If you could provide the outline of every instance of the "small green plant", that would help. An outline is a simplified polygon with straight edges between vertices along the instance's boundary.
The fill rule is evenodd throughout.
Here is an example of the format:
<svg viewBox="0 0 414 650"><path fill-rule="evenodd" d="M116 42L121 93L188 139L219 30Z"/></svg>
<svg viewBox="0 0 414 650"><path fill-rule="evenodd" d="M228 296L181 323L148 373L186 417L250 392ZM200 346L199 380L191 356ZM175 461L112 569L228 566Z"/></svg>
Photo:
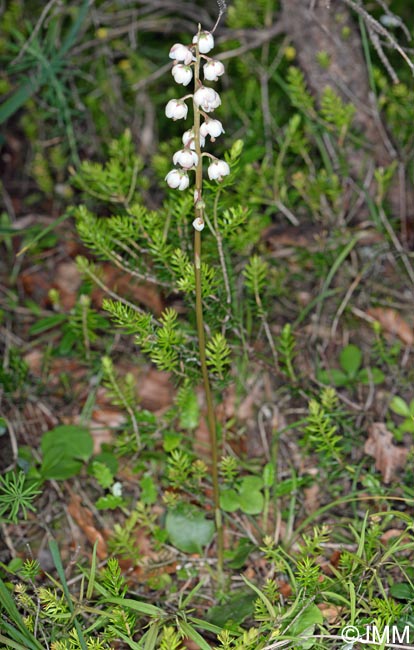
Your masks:
<svg viewBox="0 0 414 650"><path fill-rule="evenodd" d="M318 380L325 384L331 384L337 387L354 387L360 383L365 384L379 384L385 381L384 373L378 367L368 368L361 368L363 360L362 350L354 344L349 344L340 352L339 359L339 364L342 369L319 370L317 373Z"/></svg>
<svg viewBox="0 0 414 650"><path fill-rule="evenodd" d="M414 435L414 398L409 403L396 394L392 399L389 405L390 410L395 414L405 419L402 422L396 426L390 422L389 427L393 432L398 441L402 440L404 433L410 433Z"/></svg>
<svg viewBox="0 0 414 650"><path fill-rule="evenodd" d="M8 471L4 476L0 476L0 519L17 524L20 516L27 520L28 511L36 512L36 508L33 502L40 493L39 482L28 479L23 471Z"/></svg>

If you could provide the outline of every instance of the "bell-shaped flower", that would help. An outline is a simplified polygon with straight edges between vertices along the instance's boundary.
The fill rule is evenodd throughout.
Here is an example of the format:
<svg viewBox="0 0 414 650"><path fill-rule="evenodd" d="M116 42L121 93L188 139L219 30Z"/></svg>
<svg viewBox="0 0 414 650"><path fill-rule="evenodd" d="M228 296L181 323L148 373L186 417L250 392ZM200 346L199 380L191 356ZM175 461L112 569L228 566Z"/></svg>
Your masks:
<svg viewBox="0 0 414 650"><path fill-rule="evenodd" d="M171 99L166 106L165 113L168 118L172 118L174 121L178 119L186 118L188 111L188 106L183 100Z"/></svg>
<svg viewBox="0 0 414 650"><path fill-rule="evenodd" d="M189 187L189 178L187 173L185 170L177 169L173 169L166 175L165 179L169 187L174 189L178 189L182 191Z"/></svg>
<svg viewBox="0 0 414 650"><path fill-rule="evenodd" d="M175 43L171 48L169 54L169 58L170 58L176 61L182 61L187 66L194 58L192 53L190 49L186 46L180 43Z"/></svg>
<svg viewBox="0 0 414 650"><path fill-rule="evenodd" d="M191 67L182 64L178 64L173 66L172 70L172 74L176 83L181 84L186 87L190 82L193 76L193 73Z"/></svg>
<svg viewBox="0 0 414 650"><path fill-rule="evenodd" d="M188 130L184 133L182 137L182 141L184 145L184 147L188 147L193 150L195 150L195 137L194 130L193 128ZM200 134L200 147L203 147L205 144L205 137Z"/></svg>
<svg viewBox="0 0 414 650"><path fill-rule="evenodd" d="M230 174L230 168L227 162L221 160L215 159L209 166L207 172L208 172L208 176L210 180L214 180L221 181L223 177Z"/></svg>
<svg viewBox="0 0 414 650"><path fill-rule="evenodd" d="M192 224L195 230L199 231L199 232L203 230L205 226L205 224L202 218L198 217L196 217L193 222Z"/></svg>
<svg viewBox="0 0 414 650"><path fill-rule="evenodd" d="M219 61L212 59L203 65L203 71L204 79L211 81L217 81L220 76L224 74L225 70L223 63Z"/></svg>
<svg viewBox="0 0 414 650"><path fill-rule="evenodd" d="M200 127L200 135L205 137L209 134L211 141L215 141L215 139L225 132L223 128L222 124L219 120L213 119L207 119Z"/></svg>
<svg viewBox="0 0 414 650"><path fill-rule="evenodd" d="M196 153L188 148L184 148L174 153L173 160L174 164L179 165L185 169L189 169L198 164L198 157Z"/></svg>
<svg viewBox="0 0 414 650"><path fill-rule="evenodd" d="M192 43L198 43L200 53L205 54L212 50L214 46L214 37L210 32L206 31L201 31L200 34L196 34L193 38Z"/></svg>
<svg viewBox="0 0 414 650"><path fill-rule="evenodd" d="M221 105L221 101L220 97L217 92L213 89L209 87L201 86L194 94L193 98L196 105L202 108L206 112L211 112Z"/></svg>

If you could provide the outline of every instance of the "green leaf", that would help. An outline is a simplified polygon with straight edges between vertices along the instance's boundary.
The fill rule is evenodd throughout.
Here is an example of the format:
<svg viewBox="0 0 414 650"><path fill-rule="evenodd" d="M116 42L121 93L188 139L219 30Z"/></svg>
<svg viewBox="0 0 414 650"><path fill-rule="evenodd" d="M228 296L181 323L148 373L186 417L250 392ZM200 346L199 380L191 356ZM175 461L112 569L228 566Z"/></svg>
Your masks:
<svg viewBox="0 0 414 650"><path fill-rule="evenodd" d="M30 327L29 332L30 335L34 335L39 334L53 328L58 325L62 324L63 322L67 321L67 314L54 314L54 315L43 318L39 320Z"/></svg>
<svg viewBox="0 0 414 650"><path fill-rule="evenodd" d="M182 435L176 432L166 431L163 438L163 446L164 450L168 453L175 449L179 446L182 439Z"/></svg>
<svg viewBox="0 0 414 650"><path fill-rule="evenodd" d="M240 492L239 496L240 506L241 510L247 514L254 515L260 514L262 512L264 505L264 497L260 491L249 491L245 490L247 491Z"/></svg>
<svg viewBox="0 0 414 650"><path fill-rule="evenodd" d="M303 648L306 650L312 647L315 643L314 639L305 640L307 636L311 636L313 633L316 625L323 625L323 616L320 610L316 605L312 604L304 610L294 622L290 631L293 636L298 637L305 637L304 642L299 642L296 638L295 643L295 647Z"/></svg>
<svg viewBox="0 0 414 650"><path fill-rule="evenodd" d="M43 460L41 469L41 473L44 478L53 479L65 479L76 474L80 471L83 462L88 460L92 454L93 448L93 441L90 432L85 428L74 425L61 425L47 432L42 436L41 443L41 447L43 454Z"/></svg>
<svg viewBox="0 0 414 650"><path fill-rule="evenodd" d="M161 616L165 612L160 608L151 604L132 599L126 598L115 597L111 597L102 601L121 606L122 608L126 608L131 609L145 615L150 616Z"/></svg>
<svg viewBox="0 0 414 650"><path fill-rule="evenodd" d="M240 493L244 493L250 491L258 491L262 489L263 485L263 481L262 477L258 476L247 476L243 478L239 489Z"/></svg>
<svg viewBox="0 0 414 650"><path fill-rule="evenodd" d="M154 504L157 500L158 493L156 486L152 477L150 476L143 476L139 482L141 489L141 493L140 498L142 502L149 505Z"/></svg>
<svg viewBox="0 0 414 650"><path fill-rule="evenodd" d="M198 426L199 420L199 408L197 396L194 390L190 388L185 390L185 400L180 400L179 407L179 428L193 430Z"/></svg>
<svg viewBox="0 0 414 650"><path fill-rule="evenodd" d="M256 599L256 595L254 593L237 591L231 594L228 600L224 603L211 607L207 613L207 619L220 627L224 627L227 623L232 622L240 624L248 617L252 616L254 608L254 603Z"/></svg>
<svg viewBox="0 0 414 650"><path fill-rule="evenodd" d="M212 650L212 648L204 639L188 622L181 620L178 621L178 626L181 630L185 637L189 638L198 645L201 650Z"/></svg>
<svg viewBox="0 0 414 650"><path fill-rule="evenodd" d="M240 502L238 493L233 489L228 489L222 488L220 496L220 507L226 512L233 512L240 508Z"/></svg>
<svg viewBox="0 0 414 650"><path fill-rule="evenodd" d="M408 583L394 583L390 588L390 593L392 597L401 600L410 600L414 599L414 590L412 586Z"/></svg>
<svg viewBox="0 0 414 650"><path fill-rule="evenodd" d="M114 510L119 507L125 505L124 499L120 496L116 496L112 494L109 494L98 498L95 503L95 507L99 510Z"/></svg>
<svg viewBox="0 0 414 650"><path fill-rule="evenodd" d="M410 417L411 414L409 405L399 396L394 396L389 405L390 409L395 413L401 416L406 417Z"/></svg>
<svg viewBox="0 0 414 650"><path fill-rule="evenodd" d="M202 553L202 547L208 545L213 538L215 529L214 524L211 520L207 520L203 511L192 505L183 503L168 512L166 519L166 528L172 545L178 549L186 553Z"/></svg>
<svg viewBox="0 0 414 650"><path fill-rule="evenodd" d="M385 378L384 373L378 368L375 367L371 369L362 369L358 374L358 380L365 385L369 385L370 383L377 384L384 382Z"/></svg>
<svg viewBox="0 0 414 650"><path fill-rule="evenodd" d="M342 350L339 357L339 361L342 368L349 376L354 377L360 368L362 363L362 352L360 348L353 344L349 344Z"/></svg>
<svg viewBox="0 0 414 650"><path fill-rule="evenodd" d="M241 569L244 565L251 552L256 548L249 538L241 538L235 550L229 551L226 552L226 556L232 558L227 564L229 568L236 569Z"/></svg>
<svg viewBox="0 0 414 650"><path fill-rule="evenodd" d="M267 463L263 469L263 483L264 487L269 488L270 488L274 485L275 477L275 468L273 463Z"/></svg>
<svg viewBox="0 0 414 650"><path fill-rule="evenodd" d="M318 380L322 383L328 385L333 385L337 387L346 386L349 382L349 375L337 369L332 369L328 370L319 370L316 374Z"/></svg>

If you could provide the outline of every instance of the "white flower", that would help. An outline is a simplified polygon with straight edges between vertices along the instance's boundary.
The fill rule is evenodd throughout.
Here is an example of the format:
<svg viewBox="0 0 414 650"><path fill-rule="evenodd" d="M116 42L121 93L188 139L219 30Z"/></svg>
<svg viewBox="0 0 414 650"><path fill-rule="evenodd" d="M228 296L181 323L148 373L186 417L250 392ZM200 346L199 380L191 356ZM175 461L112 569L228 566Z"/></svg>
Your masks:
<svg viewBox="0 0 414 650"><path fill-rule="evenodd" d="M186 86L190 83L193 75L192 71L190 67L182 64L178 64L173 66L172 70L172 74L176 83Z"/></svg>
<svg viewBox="0 0 414 650"><path fill-rule="evenodd" d="M173 59L176 61L183 61L187 65L194 59L193 55L188 47L179 43L175 43L171 48L169 54L169 58Z"/></svg>
<svg viewBox="0 0 414 650"><path fill-rule="evenodd" d="M185 118L187 117L188 110L188 106L186 104L183 100L172 99L167 103L165 111L167 117L175 120Z"/></svg>
<svg viewBox="0 0 414 650"><path fill-rule="evenodd" d="M211 112L216 108L221 105L221 100L217 92L213 89L209 87L201 86L194 94L193 98L196 105L202 108L206 112Z"/></svg>
<svg viewBox="0 0 414 650"><path fill-rule="evenodd" d="M223 75L225 71L224 65L219 61L211 59L204 65L203 70L204 79L211 81L217 81L219 76Z"/></svg>
<svg viewBox="0 0 414 650"><path fill-rule="evenodd" d="M184 147L188 147L193 150L195 150L195 139L194 130L193 128L188 130L184 133L182 137L182 141L184 145ZM200 133L200 147L203 147L205 144L205 137L203 137Z"/></svg>
<svg viewBox="0 0 414 650"><path fill-rule="evenodd" d="M212 50L214 46L214 37L210 32L206 31L201 31L199 36L197 33L193 38L193 43L199 43L199 53L205 54Z"/></svg>
<svg viewBox="0 0 414 650"><path fill-rule="evenodd" d="M198 163L198 157L196 153L188 148L184 148L174 153L173 160L174 164L178 164L185 169L189 169Z"/></svg>
<svg viewBox="0 0 414 650"><path fill-rule="evenodd" d="M209 165L208 170L208 175L210 180L216 180L221 181L222 177L230 174L230 168L226 161L220 160L215 160Z"/></svg>
<svg viewBox="0 0 414 650"><path fill-rule="evenodd" d="M196 231L201 231L204 229L205 225L204 221L200 217L196 217L192 224Z"/></svg>
<svg viewBox="0 0 414 650"><path fill-rule="evenodd" d="M206 137L208 134L213 142L220 135L225 132L223 128L222 124L219 120L213 119L209 119L200 126L200 135Z"/></svg>
<svg viewBox="0 0 414 650"><path fill-rule="evenodd" d="M174 169L169 172L165 178L166 181L170 188L184 190L189 186L189 178L186 171L178 169Z"/></svg>

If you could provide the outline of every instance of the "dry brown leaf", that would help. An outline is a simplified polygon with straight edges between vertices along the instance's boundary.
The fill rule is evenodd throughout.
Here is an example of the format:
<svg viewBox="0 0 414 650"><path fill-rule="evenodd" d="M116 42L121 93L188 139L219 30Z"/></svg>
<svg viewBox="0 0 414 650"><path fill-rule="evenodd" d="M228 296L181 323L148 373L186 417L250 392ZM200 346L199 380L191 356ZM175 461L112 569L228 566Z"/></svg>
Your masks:
<svg viewBox="0 0 414 650"><path fill-rule="evenodd" d="M370 316L380 323L380 324L387 333L397 336L407 345L413 345L414 341L414 333L413 329L406 321L396 310L389 308L370 308L367 313Z"/></svg>
<svg viewBox="0 0 414 650"><path fill-rule="evenodd" d="M82 506L80 496L72 493L70 502L68 505L68 512L87 538L89 542L93 545L97 542L97 555L100 560L106 559L108 554L107 550L107 546L103 533L97 530L94 524L92 512L87 507Z"/></svg>
<svg viewBox="0 0 414 650"><path fill-rule="evenodd" d="M105 285L119 294L131 300L131 301L144 306L151 310L156 316L160 315L164 308L164 302L159 292L157 287L154 283L131 281L131 276L115 267L109 263L102 263L99 267L100 274ZM106 297L106 293L101 288L95 288L92 295L95 302L99 305L102 303L102 299Z"/></svg>
<svg viewBox="0 0 414 650"><path fill-rule="evenodd" d="M337 621L341 614L344 609L339 606L328 603L319 603L317 606L320 610L324 618L329 624L333 624Z"/></svg>
<svg viewBox="0 0 414 650"><path fill-rule="evenodd" d="M406 542L412 541L409 536L409 535L405 533L407 532L400 529L395 528L391 528L386 531L381 535L380 540L383 543L385 543L392 539L398 538L404 536Z"/></svg>
<svg viewBox="0 0 414 650"><path fill-rule="evenodd" d="M377 470L381 472L385 483L389 483L395 476L398 470L404 468L407 460L409 449L397 446L393 444L393 434L387 430L386 425L380 422L374 422L369 429L369 436L365 443L364 449L365 453L373 457L376 461L375 466Z"/></svg>
<svg viewBox="0 0 414 650"><path fill-rule="evenodd" d="M82 278L75 262L71 260L69 261L60 263L56 268L52 286L59 291L59 299L64 311L68 311L75 306L77 297L77 292L82 282Z"/></svg>
<svg viewBox="0 0 414 650"><path fill-rule="evenodd" d="M309 487L304 489L304 502L306 513L310 514L314 512L319 508L320 504L320 487L316 482Z"/></svg>

